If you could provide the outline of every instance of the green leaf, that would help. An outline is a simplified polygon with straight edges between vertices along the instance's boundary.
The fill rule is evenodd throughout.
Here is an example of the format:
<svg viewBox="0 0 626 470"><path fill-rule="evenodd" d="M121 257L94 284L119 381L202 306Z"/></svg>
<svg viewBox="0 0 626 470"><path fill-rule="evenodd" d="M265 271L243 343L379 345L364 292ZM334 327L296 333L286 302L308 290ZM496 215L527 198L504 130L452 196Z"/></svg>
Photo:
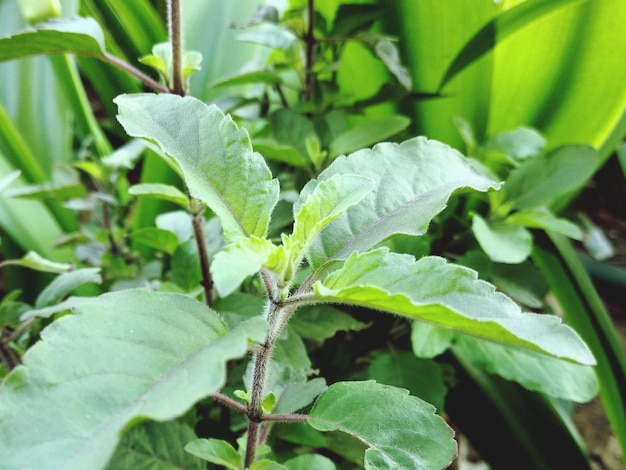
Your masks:
<svg viewBox="0 0 626 470"><path fill-rule="evenodd" d="M89 303L93 301L93 297L80 297L72 296L67 299L59 303L45 307L34 309L29 309L21 315L20 320L23 321L34 317L43 318L49 318L58 313L75 310L75 308L85 303Z"/></svg>
<svg viewBox="0 0 626 470"><path fill-rule="evenodd" d="M558 198L580 188L593 174L598 164L598 152L591 147L580 145L570 145L562 147L528 160L510 173L503 190L506 203L517 209L530 209L551 204Z"/></svg>
<svg viewBox="0 0 626 470"><path fill-rule="evenodd" d="M360 202L330 224L313 242L309 256L313 267L317 268L327 260L345 259L350 253L367 250L394 234L420 235L424 233L431 219L442 210L451 194L461 188L471 188L482 191L499 187L497 183L479 174L461 154L442 143L418 137L399 144L383 143L369 149L358 151L346 157L339 157L315 180L309 182L303 189L293 209L297 212L316 186L338 174L352 174L367 177L374 181L375 189Z"/></svg>
<svg viewBox="0 0 626 470"><path fill-rule="evenodd" d="M522 160L537 155L546 146L547 141L540 133L533 129L526 127L521 127L511 131L497 133L489 137L482 150L488 152L498 152L503 154L516 160Z"/></svg>
<svg viewBox="0 0 626 470"><path fill-rule="evenodd" d="M492 341L523 348L588 365L596 364L593 356L585 344L572 329L562 323L557 316L525 313L509 298L498 292L488 283L477 279L477 273L471 269L447 263L442 257L425 257L416 262L412 256L396 254L382 248L362 254L354 254L347 260L342 268L330 274L323 282L319 281L314 285L315 297L320 300L356 305L386 311Z"/></svg>
<svg viewBox="0 0 626 470"><path fill-rule="evenodd" d="M35 308L40 308L56 304L78 287L85 284L90 283L100 284L102 281L100 274L100 268L83 268L59 274L51 283L44 288L38 296L35 303Z"/></svg>
<svg viewBox="0 0 626 470"><path fill-rule="evenodd" d="M332 460L322 455L316 454L303 454L284 462L284 466L289 470L309 470L313 469L318 470L336 470L336 467Z"/></svg>
<svg viewBox="0 0 626 470"><path fill-rule="evenodd" d="M320 305L299 309L289 321L289 326L301 337L321 342L332 337L339 331L359 331L369 326L359 321L342 311L326 305Z"/></svg>
<svg viewBox="0 0 626 470"><path fill-rule="evenodd" d="M329 148L329 154L332 159L339 155L346 154L369 146L391 137L407 128L410 124L410 120L404 116L390 116L388 117L365 120L349 130L339 135L331 141Z"/></svg>
<svg viewBox="0 0 626 470"><path fill-rule="evenodd" d="M242 457L232 445L224 440L214 439L197 439L188 443L184 448L185 451L206 461L234 470L240 470L242 467Z"/></svg>
<svg viewBox="0 0 626 470"><path fill-rule="evenodd" d="M520 263L527 259L531 252L532 246L532 234L522 226L502 224L494 225L490 224L477 214L474 214L472 218L472 231L481 247L492 261L513 264Z"/></svg>
<svg viewBox="0 0 626 470"><path fill-rule="evenodd" d="M401 64L399 51L397 46L389 37L385 37L369 31L357 35L356 38L364 43L371 48L372 52L384 63L387 68L396 78L403 87L407 90L412 90L412 80L410 74L406 68Z"/></svg>
<svg viewBox="0 0 626 470"><path fill-rule="evenodd" d="M536 309L541 309L544 305L544 299L548 293L548 287L544 278L541 273L529 259L523 263L519 264L506 264L494 263L491 268L491 281L500 290L520 304Z"/></svg>
<svg viewBox="0 0 626 470"><path fill-rule="evenodd" d="M272 178L270 171L262 157L253 151L247 132L237 127L231 118L226 116L214 105L208 106L195 98L170 95L139 94L118 96L115 100L119 108L118 119L128 134L156 143L164 153L176 161L191 195L206 203L220 219L227 239L232 240L238 236L265 236L272 210L278 199L279 182Z"/></svg>
<svg viewBox="0 0 626 470"><path fill-rule="evenodd" d="M383 353L376 357L367 370L368 378L384 384L406 389L412 394L433 405L441 412L443 408L447 388L444 383L441 367L433 361L416 358L413 354L406 352Z"/></svg>
<svg viewBox="0 0 626 470"><path fill-rule="evenodd" d="M273 23L264 22L238 34L237 39L241 41L249 42L269 47L273 49L279 49L287 51L297 46L298 39L294 32L284 26Z"/></svg>
<svg viewBox="0 0 626 470"><path fill-rule="evenodd" d="M242 238L231 244L218 253L216 255L211 265L211 271L215 287L220 297L224 297L234 292L245 279L245 278L258 272L267 261L271 254L275 252L278 248L269 240L252 236L249 238Z"/></svg>
<svg viewBox="0 0 626 470"><path fill-rule="evenodd" d="M137 160L142 154L146 150L146 146L145 142L139 139L134 139L117 149L111 154L102 158L101 161L104 166L110 168L117 170L120 169L133 169Z"/></svg>
<svg viewBox="0 0 626 470"><path fill-rule="evenodd" d="M195 239L191 239L178 245L172 256L171 265L171 273L173 281L186 292L192 291L200 286L201 274L197 246Z"/></svg>
<svg viewBox="0 0 626 470"><path fill-rule="evenodd" d="M263 460L258 460L252 463L248 470L286 470L286 467L274 461L266 459L261 459Z"/></svg>
<svg viewBox="0 0 626 470"><path fill-rule="evenodd" d="M530 0L506 11L489 22L467 43L450 64L440 84L440 88L444 87L450 80L493 48L498 43L534 21L561 8L577 3L584 2L589 0Z"/></svg>
<svg viewBox="0 0 626 470"><path fill-rule="evenodd" d="M122 469L131 469L170 470L175 468L198 469L204 468L201 460L183 451L183 446L197 437L189 426L174 421L162 423L146 422L132 428L124 434L111 460L106 468L111 470Z"/></svg>
<svg viewBox="0 0 626 470"><path fill-rule="evenodd" d="M277 401L277 396L272 392L270 392L270 393L266 395L261 404L262 411L265 413L271 413L274 408L275 408Z"/></svg>
<svg viewBox="0 0 626 470"><path fill-rule="evenodd" d="M55 19L28 29L23 32L4 38L0 38L0 62L39 54L72 53L88 55L96 57L103 57L105 52L104 36L100 27L93 18L73 18L69 19Z"/></svg>
<svg viewBox="0 0 626 470"><path fill-rule="evenodd" d="M447 467L456 456L456 444L453 438L453 432L441 417L435 414L435 408L404 390L367 381L368 382L340 382L334 384L318 398L308 418L308 424L320 431L330 431L339 430L352 436L363 442L369 447L365 453L365 469L390 469L405 468L426 469Z"/></svg>
<svg viewBox="0 0 626 470"><path fill-rule="evenodd" d="M31 251L19 259L11 260L7 260L0 262L0 268L9 265L15 265L25 267L36 271L60 274L61 273L69 271L73 269L73 265L68 263L60 263L48 260L42 257L35 252Z"/></svg>
<svg viewBox="0 0 626 470"><path fill-rule="evenodd" d="M577 240L582 240L583 236L582 232L577 225L565 219L556 216L548 210L540 208L541 209L529 209L516 212L506 218L505 221L508 224L514 224L532 228L536 228L550 231L564 235Z"/></svg>
<svg viewBox="0 0 626 470"><path fill-rule="evenodd" d="M127 290L104 295L76 308L76 313L57 320L42 332L42 340L29 349L24 358L24 365L17 368L7 377L1 390L0 411L0 459L7 468L31 467L33 462L46 462L46 468L104 468L113 453L122 430L137 419L171 420L181 415L197 401L219 390L226 380L226 361L246 355L249 340L263 341L266 332L265 321L257 317L228 332L217 314L198 302L183 295L135 290Z"/></svg>
<svg viewBox="0 0 626 470"><path fill-rule="evenodd" d="M291 146L297 150L301 157L309 161L310 157L306 144L307 140L319 139L311 121L301 114L286 108L281 108L270 115L270 126L273 134L277 142Z"/></svg>
<svg viewBox="0 0 626 470"><path fill-rule="evenodd" d="M18 0L18 4L23 18L29 23L33 24L43 22L51 18L57 18L61 16L62 8L61 4L59 0Z"/></svg>
<svg viewBox="0 0 626 470"><path fill-rule="evenodd" d="M255 140L254 145L255 150L262 154L266 158L289 164L294 167L305 168L310 164L309 160L291 145L286 145L267 139Z"/></svg>
<svg viewBox="0 0 626 470"><path fill-rule="evenodd" d="M74 198L84 198L87 194L87 190L83 185L70 183L69 184L61 183L46 183L39 185L29 185L13 188L5 191L4 196L12 198L21 198L62 201Z"/></svg>
<svg viewBox="0 0 626 470"><path fill-rule="evenodd" d="M278 414L287 414L296 412L311 404L327 387L325 379L321 378L316 378L307 381L303 374L296 373L287 374L288 378L280 381L280 394L274 412Z"/></svg>
<svg viewBox="0 0 626 470"><path fill-rule="evenodd" d="M305 200L294 206L294 222L293 231L286 248L297 268L310 245L318 234L334 220L341 216L350 208L362 201L374 188L373 180L360 176L348 174L336 174L321 182L314 187Z"/></svg>
<svg viewBox="0 0 626 470"><path fill-rule="evenodd" d="M186 209L190 206L186 195L174 186L165 184L153 183L144 183L131 186L128 191L130 195L141 196L146 195L155 197L159 199L170 201Z"/></svg>
<svg viewBox="0 0 626 470"><path fill-rule="evenodd" d="M3 175L0 179L0 193L2 192L8 187L21 175L21 171L20 170L16 170L6 175Z"/></svg>
<svg viewBox="0 0 626 470"><path fill-rule="evenodd" d="M495 373L508 380L516 381L529 390L542 392L554 397L582 403L590 400L595 397L598 392L598 386L594 371L591 366L570 363L533 352L513 348L488 342L478 339L465 336L457 339L455 346L457 353L467 360L491 373Z"/></svg>
<svg viewBox="0 0 626 470"><path fill-rule="evenodd" d="M179 245L179 240L175 233L155 227L146 227L130 233L130 238L134 241L143 244L172 255L175 253Z"/></svg>
<svg viewBox="0 0 626 470"><path fill-rule="evenodd" d="M280 75L275 72L269 71L254 71L235 75L235 76L224 78L209 85L212 87L222 87L252 84L259 83L263 83L271 86L280 85L282 82Z"/></svg>
<svg viewBox="0 0 626 470"><path fill-rule="evenodd" d="M456 335L453 330L438 327L432 324L420 321L413 321L411 335L412 350L417 357L429 359L437 356L444 352L451 346L452 342Z"/></svg>

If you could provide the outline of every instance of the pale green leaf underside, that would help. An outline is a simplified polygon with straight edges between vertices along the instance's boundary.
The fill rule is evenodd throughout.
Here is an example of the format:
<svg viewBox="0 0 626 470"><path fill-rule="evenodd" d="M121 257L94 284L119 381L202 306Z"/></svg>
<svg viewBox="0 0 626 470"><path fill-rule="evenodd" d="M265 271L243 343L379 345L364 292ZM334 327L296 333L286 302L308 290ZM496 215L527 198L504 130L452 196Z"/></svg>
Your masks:
<svg viewBox="0 0 626 470"><path fill-rule="evenodd" d="M249 137L246 131L237 127L232 118L226 116L214 105L209 106L194 98L170 95L138 94L118 96L115 100L119 108L118 119L129 135L142 138L157 144L164 153L176 161L191 195L207 204L220 219L226 237L232 241L238 236L265 236L272 211L278 199L279 183L273 177L262 156L253 152Z"/></svg>
<svg viewBox="0 0 626 470"><path fill-rule="evenodd" d="M445 208L447 200L453 192L461 188L471 188L482 191L499 187L499 184L478 173L466 158L445 144L418 136L400 144L382 143L371 149L358 151L346 157L339 157L315 180L311 181L304 187L294 207L295 213L317 186L337 174L351 174L366 177L374 182L376 190L371 192L360 202L328 225L312 243L310 253L310 261L315 269L330 259L344 259L353 252L366 251L393 234L402 233L410 235L423 235L432 218Z"/></svg>
<svg viewBox="0 0 626 470"><path fill-rule="evenodd" d="M11 36L0 38L0 62L39 54L74 53L102 57L105 51L103 31L93 18L73 18L71 19L55 19Z"/></svg>
<svg viewBox="0 0 626 470"><path fill-rule="evenodd" d="M598 394L598 386L594 370L591 366L576 364L564 361L530 351L517 349L465 336L460 336L455 343L455 348L462 357L483 368L489 372L497 374L509 380L516 381L528 389L545 393L554 397L577 402L587 402Z"/></svg>
<svg viewBox="0 0 626 470"><path fill-rule="evenodd" d="M522 313L518 305L504 295L495 291L492 285L477 278L477 273L471 269L447 263L442 257L425 257L416 262L412 256L391 253L384 248L361 254L353 254L340 269L330 274L323 282L319 281L314 285L316 297L322 300L363 306L390 312L495 342L523 348L588 365L596 364L594 358L586 345L572 329L564 325L557 316Z"/></svg>
<svg viewBox="0 0 626 470"><path fill-rule="evenodd" d="M331 431L338 430L349 434L365 443L368 447L365 454L365 469L435 469L446 468L456 456L456 444L453 438L453 433L442 418L435 413L435 408L428 403L408 394L406 390L379 384L373 381L364 382L340 382L332 385L318 398L309 415L308 424L320 431Z"/></svg>
<svg viewBox="0 0 626 470"><path fill-rule="evenodd" d="M228 332L216 313L194 300L182 295L135 290L129 290L104 295L78 305L74 314L57 320L42 333L42 339L25 354L24 363L9 375L0 390L0 459L7 468L40 468L40 462L46 462L46 468L96 469L105 467L117 444L120 432L127 424L140 417L162 420L169 420L181 415L198 400L218 390L226 380L226 360L243 356L247 350L248 340L262 341L265 333L265 322L259 316Z"/></svg>
<svg viewBox="0 0 626 470"><path fill-rule="evenodd" d="M517 264L523 262L530 255L532 247L532 235L526 228L516 225L505 225L507 224L493 225L490 224L477 214L474 214L472 221L472 230L479 244L492 261L503 263Z"/></svg>
<svg viewBox="0 0 626 470"><path fill-rule="evenodd" d="M60 274L48 285L43 289L37 298L35 304L35 308L40 308L55 304L60 301L78 287L84 284L91 283L99 284L103 281L100 275L100 268L82 268Z"/></svg>

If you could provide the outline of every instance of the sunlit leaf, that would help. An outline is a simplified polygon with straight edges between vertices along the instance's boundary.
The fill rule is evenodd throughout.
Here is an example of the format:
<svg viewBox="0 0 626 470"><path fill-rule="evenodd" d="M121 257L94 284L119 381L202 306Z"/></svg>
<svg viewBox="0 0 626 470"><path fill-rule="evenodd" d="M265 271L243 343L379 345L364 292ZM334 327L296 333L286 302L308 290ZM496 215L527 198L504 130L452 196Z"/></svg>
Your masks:
<svg viewBox="0 0 626 470"><path fill-rule="evenodd" d="M253 151L247 132L237 127L230 117L225 116L216 106L209 106L194 98L165 95L139 94L135 95L123 95L116 98L119 109L118 119L130 135L143 138L155 143L178 164L191 195L206 203L220 219L226 237L231 240L239 236L255 235L261 237L265 236L272 210L278 199L278 181L272 178L270 171L262 157Z"/></svg>
<svg viewBox="0 0 626 470"><path fill-rule="evenodd" d="M345 258L352 252L365 251L393 234L402 233L412 235L422 235L432 218L442 210L451 194L461 188L471 188L482 191L499 187L497 183L478 173L460 153L439 142L419 137L398 144L385 143L376 145L373 149L360 150L346 157L339 157L315 180L311 181L304 187L294 207L295 213L317 186L337 174L352 174L366 177L374 181L376 190L370 193L358 204L328 225L313 242L310 252L310 261L315 269L328 260Z"/></svg>
<svg viewBox="0 0 626 470"><path fill-rule="evenodd" d="M31 251L19 259L0 261L0 268L9 265L15 265L25 267L33 270L59 274L71 270L74 265L67 263L60 263L49 260L42 257L38 254Z"/></svg>
<svg viewBox="0 0 626 470"><path fill-rule="evenodd" d="M453 432L447 425L443 419L436 415L434 407L418 398L412 396L405 390L379 384L373 381L365 382L339 382L334 384L319 397L309 415L308 423L316 429L324 432L338 430L351 435L369 446L365 453L365 469L387 469L410 468L417 469L446 468L456 456L456 444L453 438Z"/></svg>
<svg viewBox="0 0 626 470"><path fill-rule="evenodd" d="M584 364L593 365L595 361L587 346L571 328L563 324L559 318L553 315L522 313L519 306L488 283L477 279L477 273L471 269L448 263L441 257L424 257L417 261L412 256L392 253L385 249L378 249L362 254L352 254L342 267L314 285L316 297L322 300L362 306L394 313L474 336L504 344L523 348Z"/></svg>
<svg viewBox="0 0 626 470"><path fill-rule="evenodd" d="M0 449L0 456L4 465L11 468L29 467L33 462L46 462L46 468L104 468L115 448L121 430L139 416L159 420L168 420L179 416L198 400L218 390L226 379L226 361L245 354L249 338L262 342L265 333L264 320L256 318L227 333L218 315L194 300L181 295L134 290L128 290L105 295L77 307L74 314L57 320L42 333L42 339L24 355L24 365L14 370L6 379L0 392L0 435L4 444Z"/></svg>

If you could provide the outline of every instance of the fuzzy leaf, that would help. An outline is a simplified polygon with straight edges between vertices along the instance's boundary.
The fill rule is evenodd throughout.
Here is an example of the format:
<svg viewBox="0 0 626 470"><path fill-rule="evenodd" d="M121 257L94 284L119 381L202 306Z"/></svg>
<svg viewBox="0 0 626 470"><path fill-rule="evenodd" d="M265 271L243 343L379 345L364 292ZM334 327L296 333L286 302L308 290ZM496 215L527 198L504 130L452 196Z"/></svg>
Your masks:
<svg viewBox="0 0 626 470"><path fill-rule="evenodd" d="M54 19L9 37L0 38L0 62L39 54L72 53L87 55L97 57L103 57L105 49L103 31L93 18L72 18L70 19Z"/></svg>
<svg viewBox="0 0 626 470"><path fill-rule="evenodd" d="M435 414L435 407L414 396L410 396L406 390L379 384L373 381L365 382L343 382L335 383L319 397L309 415L308 423L317 430L324 432L338 430L351 435L369 446L365 453L365 469L395 469L402 468L423 469L446 468L456 456L456 444L453 438L453 432L441 417Z"/></svg>
<svg viewBox="0 0 626 470"><path fill-rule="evenodd" d="M217 314L195 300L182 295L134 290L127 290L104 295L77 306L75 314L60 318L42 332L42 339L26 352L23 365L13 370L0 390L0 460L6 468L33 468L44 461L47 469L67 468L88 469L104 468L113 453L123 429L138 418L170 420L181 415L197 401L220 389L226 380L226 361L246 354L249 339L262 342L266 332L265 321L257 317L228 332Z"/></svg>
<svg viewBox="0 0 626 470"><path fill-rule="evenodd" d="M477 279L477 273L471 269L447 263L442 257L425 257L416 262L412 256L392 253L382 248L365 253L352 255L339 270L331 273L323 282L319 281L314 285L316 299L356 305L390 312L496 342L527 349L584 364L593 365L595 361L589 349L576 333L556 316L525 313L509 298L497 292L491 284Z"/></svg>
<svg viewBox="0 0 626 470"><path fill-rule="evenodd" d="M195 432L186 425L174 421L164 423L146 422L132 428L124 434L107 468L108 470L127 469L171 470L176 468L199 469L203 468L203 462L198 458L184 452L183 446L196 438Z"/></svg>
<svg viewBox="0 0 626 470"><path fill-rule="evenodd" d="M100 275L100 268L83 268L59 274L54 280L43 289L37 298L34 307L39 308L49 306L61 301L64 297L83 284L92 283L99 284L103 281Z"/></svg>
<svg viewBox="0 0 626 470"><path fill-rule="evenodd" d="M191 454L209 462L234 470L239 470L242 466L242 456L233 448L231 444L223 440L215 439L210 439L197 439L188 443L184 449Z"/></svg>
<svg viewBox="0 0 626 470"><path fill-rule="evenodd" d="M329 224L343 214L347 210L361 201L373 190L373 181L368 178L347 174L339 174L331 177L317 185L302 204L297 207L297 213L294 209L294 222L293 233L290 238L290 248L298 252L291 255L296 257L298 265L301 258L300 251L302 251L302 256L317 235Z"/></svg>
<svg viewBox="0 0 626 470"><path fill-rule="evenodd" d="M591 366L570 363L530 351L521 350L480 340L475 338L464 336L457 339L455 349L463 358L488 371L499 375L509 380L516 381L528 389L545 393L554 397L582 403L591 400L598 392L598 385L594 371Z"/></svg>
<svg viewBox="0 0 626 470"><path fill-rule="evenodd" d="M208 106L196 98L170 95L138 94L118 96L115 100L119 108L118 119L129 135L142 138L157 144L164 153L176 161L191 195L206 203L220 219L226 238L233 241L238 235L265 237L272 210L278 199L279 182L273 178L270 171L262 157L253 151L247 131L238 128L231 118L225 115L214 105Z"/></svg>
<svg viewBox="0 0 626 470"><path fill-rule="evenodd" d="M366 251L393 234L402 233L410 235L420 235L424 233L431 219L441 211L452 193L461 188L468 187L482 191L499 187L497 183L478 173L462 155L446 145L439 142L420 137L398 144L382 143L371 149L358 151L346 157L339 157L315 180L309 182L304 188L294 206L295 213L317 186L337 174L352 174L367 177L374 181L376 190L370 193L358 204L328 225L313 242L310 252L310 262L316 269L327 260L344 259L354 252Z"/></svg>
<svg viewBox="0 0 626 470"><path fill-rule="evenodd" d="M258 272L268 259L272 253L276 251L278 247L274 245L271 241L253 236L249 238L242 238L235 242L229 245L223 250L217 253L211 265L211 271L215 287L220 297L224 297L236 290L245 278Z"/></svg>
<svg viewBox="0 0 626 470"><path fill-rule="evenodd" d="M502 224L498 225L491 225L477 214L474 214L472 221L472 231L481 247L492 261L513 264L520 263L527 259L531 252L532 248L532 236L530 232L522 226Z"/></svg>

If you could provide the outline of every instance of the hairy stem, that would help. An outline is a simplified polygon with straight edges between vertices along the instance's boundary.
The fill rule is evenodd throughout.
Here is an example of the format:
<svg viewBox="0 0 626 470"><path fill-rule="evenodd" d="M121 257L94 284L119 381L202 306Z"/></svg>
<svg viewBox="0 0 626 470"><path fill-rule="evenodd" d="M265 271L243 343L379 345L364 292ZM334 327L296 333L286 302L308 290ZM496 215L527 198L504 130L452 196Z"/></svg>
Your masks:
<svg viewBox="0 0 626 470"><path fill-rule="evenodd" d="M197 246L202 278L201 283L204 289L205 302L207 306L211 307L212 301L213 281L210 270L210 265L209 256L205 240L203 227L204 223L204 218L201 211L193 214L192 223L193 224L194 236Z"/></svg>
<svg viewBox="0 0 626 470"><path fill-rule="evenodd" d="M168 31L169 39L172 49L172 93L182 96L185 94L183 86L182 69L182 51L181 28L181 19L180 0L168 0Z"/></svg>
<svg viewBox="0 0 626 470"><path fill-rule="evenodd" d="M303 95L306 102L311 102L313 99L313 55L316 42L314 34L315 18L314 0L308 0L307 6L308 20L308 25L305 37L306 50L305 57L305 70Z"/></svg>
<svg viewBox="0 0 626 470"><path fill-rule="evenodd" d="M212 398L217 401L224 405L234 409L243 413L247 413L247 407L242 404L234 400L229 397L218 392L213 394Z"/></svg>

